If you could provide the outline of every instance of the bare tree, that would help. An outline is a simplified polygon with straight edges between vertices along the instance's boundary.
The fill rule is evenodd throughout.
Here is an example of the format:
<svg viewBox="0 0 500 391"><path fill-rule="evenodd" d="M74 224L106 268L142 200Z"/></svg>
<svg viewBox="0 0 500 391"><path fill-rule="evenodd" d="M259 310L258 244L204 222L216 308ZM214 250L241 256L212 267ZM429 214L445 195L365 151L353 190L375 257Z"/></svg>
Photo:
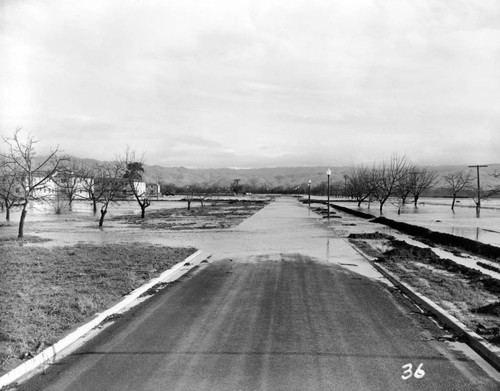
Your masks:
<svg viewBox="0 0 500 391"><path fill-rule="evenodd" d="M393 155L388 162L382 162L376 169L376 183L375 190L373 193L374 197L379 203L379 208L381 214L385 203L390 197L394 195L397 186L400 182L408 173L408 164L405 156Z"/></svg>
<svg viewBox="0 0 500 391"><path fill-rule="evenodd" d="M481 207L481 201L489 198L496 195L500 192L500 189L496 188L489 187L487 188L481 187L479 192L474 196L472 198L474 202L476 205L476 209L480 209Z"/></svg>
<svg viewBox="0 0 500 391"><path fill-rule="evenodd" d="M187 202L187 210L190 211L191 209L191 204L194 198L195 190L193 186L186 185L186 196L185 198Z"/></svg>
<svg viewBox="0 0 500 391"><path fill-rule="evenodd" d="M472 187L473 178L471 172L460 171L447 175L443 177L444 181L448 184L448 188L452 196L452 201L451 208L453 212L455 204L456 199L460 192L471 189Z"/></svg>
<svg viewBox="0 0 500 391"><path fill-rule="evenodd" d="M146 187L142 185L142 177L144 173L143 162L143 156L139 157L136 157L135 151L132 151L127 148L124 156L119 158L118 161L124 173L123 178L126 182L128 186L128 190L133 196L141 208L141 218L145 218L145 211L151 204L146 192Z"/></svg>
<svg viewBox="0 0 500 391"><path fill-rule="evenodd" d="M86 198L90 200L92 204L92 208L94 215L97 214L97 207L99 196L97 193L95 183L96 177L99 177L100 171L96 165L81 164L79 170L81 182L81 186L86 195Z"/></svg>
<svg viewBox="0 0 500 391"><path fill-rule="evenodd" d="M402 205L406 204L406 200L410 195L415 186L418 173L416 165L408 165L404 173L400 179L396 184L394 193L401 199L400 204L398 201L399 209L400 209Z"/></svg>
<svg viewBox="0 0 500 391"><path fill-rule="evenodd" d="M18 202L21 209L21 213L18 232L18 237L22 239L24 232L24 225L28 206L30 201L37 199L43 199L44 196L40 190L46 188L48 184L57 174L62 162L67 161L69 157L58 157L58 148L50 152L46 157L39 159L36 158L35 144L38 142L29 134L24 141L20 136L21 128L17 128L12 138L2 138L7 145L7 151L2 156L2 160L5 165L6 169L11 175L15 176L20 184Z"/></svg>
<svg viewBox="0 0 500 391"><path fill-rule="evenodd" d="M197 191L201 207L203 210L205 201L211 200L212 195L216 194L217 191L215 187L211 186L210 185L210 184L206 182L198 186L197 187Z"/></svg>
<svg viewBox="0 0 500 391"><path fill-rule="evenodd" d="M85 199L87 195L86 182L86 178L83 177L83 169L82 165L74 161L70 161L62 167L59 173L55 179L62 195L68 202L69 206L69 210L72 210L72 203L77 199ZM85 193L85 196L81 193Z"/></svg>
<svg viewBox="0 0 500 391"><path fill-rule="evenodd" d="M498 186L496 186L490 190L490 196L496 195L500 194L500 186L496 185ZM500 177L500 173L499 173L495 170L494 172L489 174L489 176L494 178L498 178Z"/></svg>
<svg viewBox="0 0 500 391"><path fill-rule="evenodd" d="M412 173L413 177L413 187L411 191L414 198L414 206L417 207L418 200L423 192L431 188L437 184L439 175L436 171L426 168L420 168L422 169L417 169L415 173Z"/></svg>
<svg viewBox="0 0 500 391"><path fill-rule="evenodd" d="M6 221L10 221L10 215L11 209L19 205L19 201L20 189L22 188L22 184L19 181L20 175L16 174L17 173L11 171L11 169L5 160L5 156L1 155L0 158L0 199L2 212L5 211L5 215Z"/></svg>
<svg viewBox="0 0 500 391"><path fill-rule="evenodd" d="M368 199L373 193L375 189L375 178L374 176L375 172L374 168L370 169L370 168L363 166L351 169L348 176L347 188L349 195L355 199L358 203L358 208L362 202Z"/></svg>
<svg viewBox="0 0 500 391"><path fill-rule="evenodd" d="M123 192L123 177L124 173L122 167L122 165L117 162L110 163L106 163L95 167L94 188L95 188L94 192L96 201L101 205L100 212L99 227L103 226L104 219L108 211L109 205L116 202L119 199Z"/></svg>
<svg viewBox="0 0 500 391"><path fill-rule="evenodd" d="M236 195L239 194L242 188L242 186L240 183L240 179L234 179L232 184L230 186L231 191Z"/></svg>

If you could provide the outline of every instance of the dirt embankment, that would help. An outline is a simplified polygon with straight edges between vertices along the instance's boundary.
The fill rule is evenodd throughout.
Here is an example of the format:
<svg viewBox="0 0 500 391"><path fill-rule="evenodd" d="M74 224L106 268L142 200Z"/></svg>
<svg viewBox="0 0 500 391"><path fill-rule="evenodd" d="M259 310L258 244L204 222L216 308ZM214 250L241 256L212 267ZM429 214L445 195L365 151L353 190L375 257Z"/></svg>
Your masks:
<svg viewBox="0 0 500 391"><path fill-rule="evenodd" d="M416 225L390 219L383 217L379 217L339 205L331 204L331 208L365 219L370 220L370 222L382 224L395 229L406 234L418 237L420 241L433 245L438 244L444 246L462 250L488 259L492 261L500 263L500 247L495 246L470 239L446 233L435 231ZM318 202L323 204L326 202Z"/></svg>
<svg viewBox="0 0 500 391"><path fill-rule="evenodd" d="M463 250L491 260L500 263L500 248L489 244L462 237L440 232L430 230L426 228L385 218L386 217L378 217L371 222L383 224L407 234L415 236L432 244L439 244L445 246Z"/></svg>
<svg viewBox="0 0 500 391"><path fill-rule="evenodd" d="M369 255L377 258L376 262L380 262L400 279L435 302L473 330L482 335L491 342L500 345L500 281L485 274L476 269L458 264L448 259L441 258L429 248L416 247L405 242L397 240L390 236L376 232L377 233L350 235L350 242Z"/></svg>

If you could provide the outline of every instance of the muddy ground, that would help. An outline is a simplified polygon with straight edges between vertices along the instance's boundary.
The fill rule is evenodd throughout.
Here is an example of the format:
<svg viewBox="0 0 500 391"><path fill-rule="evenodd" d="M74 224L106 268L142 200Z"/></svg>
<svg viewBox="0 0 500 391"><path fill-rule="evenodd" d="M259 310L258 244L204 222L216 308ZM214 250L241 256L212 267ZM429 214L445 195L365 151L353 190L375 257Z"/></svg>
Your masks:
<svg viewBox="0 0 500 391"><path fill-rule="evenodd" d="M150 229L155 230L159 229L172 230L197 229L220 229L229 228L238 224L265 206L269 202L263 201L243 201L235 202L221 201L214 204L206 201L203 207L197 202L188 210L187 208L177 209L163 209L148 211L146 213L146 218L142 219L139 215L131 215L117 216L112 220L122 222L128 226L135 227L139 226L143 229Z"/></svg>
<svg viewBox="0 0 500 391"><path fill-rule="evenodd" d="M350 242L382 265L404 282L439 305L474 331L481 335L492 343L500 346L500 281L484 274L478 270L460 265L450 260L441 258L429 248L421 248L409 244L382 233L375 232L366 234L352 234L348 237ZM467 254L457 252L455 253L467 257Z"/></svg>

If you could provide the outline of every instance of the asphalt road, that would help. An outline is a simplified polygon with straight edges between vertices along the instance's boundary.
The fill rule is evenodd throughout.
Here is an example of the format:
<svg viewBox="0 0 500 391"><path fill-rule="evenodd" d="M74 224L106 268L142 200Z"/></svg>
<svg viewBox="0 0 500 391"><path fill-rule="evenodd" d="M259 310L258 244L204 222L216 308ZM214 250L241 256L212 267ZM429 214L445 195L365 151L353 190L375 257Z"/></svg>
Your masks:
<svg viewBox="0 0 500 391"><path fill-rule="evenodd" d="M253 251L238 257L214 257L214 261L201 267L126 314L94 339L44 373L29 380L20 386L18 390L273 390L499 390L500 385L492 380L472 361L451 350L439 339L444 333L400 294L379 281L358 274L344 266L299 253L272 252L257 254ZM335 257L335 241L329 248L329 258ZM338 253L340 262L346 257L344 249ZM402 367L412 364L411 372ZM420 365L425 374L415 370Z"/></svg>

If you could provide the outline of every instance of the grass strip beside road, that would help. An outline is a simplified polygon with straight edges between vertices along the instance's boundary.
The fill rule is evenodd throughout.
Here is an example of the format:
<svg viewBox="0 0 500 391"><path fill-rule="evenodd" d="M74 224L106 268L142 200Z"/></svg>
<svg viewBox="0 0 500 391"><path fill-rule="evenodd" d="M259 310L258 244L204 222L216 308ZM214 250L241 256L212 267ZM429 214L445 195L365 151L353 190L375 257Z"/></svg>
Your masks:
<svg viewBox="0 0 500 391"><path fill-rule="evenodd" d="M47 248L43 247L10 245L6 243L1 247L2 255L0 275L0 375L8 371L58 341L64 334L96 313L104 310L117 300L187 257L196 251L194 248L172 248L139 243L107 244L97 246L90 244Z"/></svg>

